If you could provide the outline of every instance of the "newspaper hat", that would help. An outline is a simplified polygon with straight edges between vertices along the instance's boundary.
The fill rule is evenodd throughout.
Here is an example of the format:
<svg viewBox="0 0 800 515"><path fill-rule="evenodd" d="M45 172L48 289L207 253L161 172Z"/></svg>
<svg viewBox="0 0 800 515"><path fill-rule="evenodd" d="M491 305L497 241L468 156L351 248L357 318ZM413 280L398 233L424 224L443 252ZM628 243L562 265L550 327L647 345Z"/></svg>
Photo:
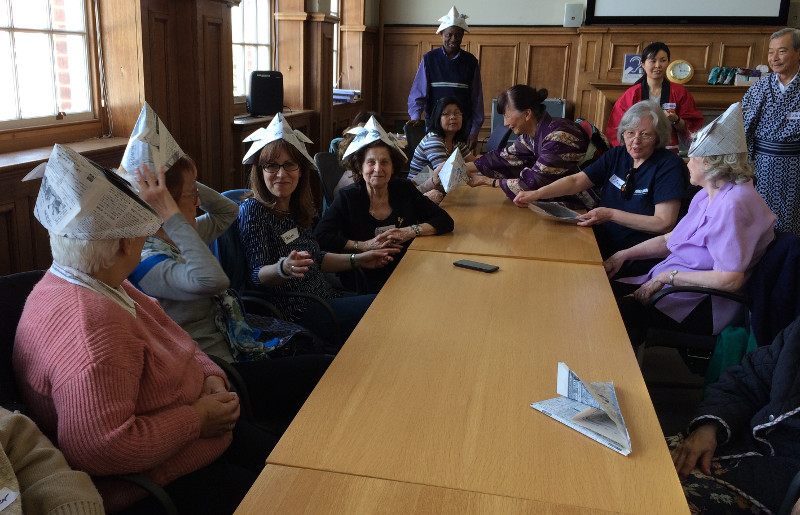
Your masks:
<svg viewBox="0 0 800 515"><path fill-rule="evenodd" d="M354 134L355 136L344 153L343 158L346 158L360 149L365 146L379 140L383 142L402 156L403 160L407 162L407 158L397 139L393 134L387 133L377 121L373 115L363 127L359 126L354 127L347 131L348 134Z"/></svg>
<svg viewBox="0 0 800 515"><path fill-rule="evenodd" d="M469 16L462 14L460 14L455 6L452 7L449 12L438 20L441 22L439 27L435 33L438 34L447 28L453 26L461 28L466 32L470 32L468 26L465 20Z"/></svg>
<svg viewBox="0 0 800 515"><path fill-rule="evenodd" d="M721 115L696 133L688 153L688 157L696 157L742 153L748 151L745 135L741 105L739 102L733 104Z"/></svg>
<svg viewBox="0 0 800 515"><path fill-rule="evenodd" d="M131 180L136 169L142 165L146 165L154 174L161 165L167 170L185 154L152 108L145 101L123 156L120 168L120 174L129 179L134 188L138 190L138 184L135 180Z"/></svg>
<svg viewBox="0 0 800 515"><path fill-rule="evenodd" d="M40 165L24 177L23 181L42 178L41 185L33 213L41 224L52 233L75 239L96 240L141 237L155 234L163 222L160 216L131 189L130 184L115 173L94 163L70 148L56 144L47 162Z"/></svg>
<svg viewBox="0 0 800 515"><path fill-rule="evenodd" d="M439 172L439 177L446 193L450 192L454 189L460 186L468 183L469 178L466 172L466 164L458 148L456 148L447 160Z"/></svg>
<svg viewBox="0 0 800 515"><path fill-rule="evenodd" d="M308 153L305 144L313 142L298 130L293 130L281 113L276 113L269 125L265 128L259 128L244 139L243 142L253 142L243 159L242 164L247 165L253 164L257 162L259 152L269 143L276 140L282 139L296 148L310 163L315 170L316 165L313 159Z"/></svg>

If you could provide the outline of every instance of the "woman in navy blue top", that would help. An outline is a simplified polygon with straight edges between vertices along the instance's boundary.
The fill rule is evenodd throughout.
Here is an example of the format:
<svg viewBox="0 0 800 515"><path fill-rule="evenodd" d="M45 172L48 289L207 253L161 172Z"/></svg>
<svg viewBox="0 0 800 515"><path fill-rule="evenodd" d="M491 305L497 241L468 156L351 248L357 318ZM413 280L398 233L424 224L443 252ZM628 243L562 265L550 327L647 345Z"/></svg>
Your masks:
<svg viewBox="0 0 800 515"><path fill-rule="evenodd" d="M626 145L612 148L583 171L563 178L539 189L520 192L513 201L522 208L532 201L575 194L593 187L603 188L599 206L580 217L579 226L603 225L598 234L598 242L604 259L617 251L642 242L657 234L664 234L673 228L676 223L681 202L686 190L688 171L682 159L676 154L663 148L670 141L671 127L661 107L651 101L642 101L631 107L623 117L619 127L619 135Z"/></svg>

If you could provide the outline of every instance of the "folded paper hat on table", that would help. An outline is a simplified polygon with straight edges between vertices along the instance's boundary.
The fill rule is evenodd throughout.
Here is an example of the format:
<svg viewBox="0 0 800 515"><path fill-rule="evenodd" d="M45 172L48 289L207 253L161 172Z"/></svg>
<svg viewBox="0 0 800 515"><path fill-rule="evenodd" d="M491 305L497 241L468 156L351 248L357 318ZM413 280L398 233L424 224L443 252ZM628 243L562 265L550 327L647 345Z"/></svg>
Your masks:
<svg viewBox="0 0 800 515"><path fill-rule="evenodd" d="M139 237L153 235L162 224L162 219L150 206L141 199L128 182L120 177L114 170L106 169L89 160L70 148L62 145L55 145L48 161L37 167L22 180L43 179L33 213L46 229L55 234L77 239L96 240Z"/></svg>
<svg viewBox="0 0 800 515"><path fill-rule="evenodd" d="M456 148L445 163L439 173L439 177L446 193L450 192L454 189L469 182L469 178L466 172L466 164L459 150Z"/></svg>
<svg viewBox="0 0 800 515"><path fill-rule="evenodd" d="M282 139L296 148L307 159L314 169L316 169L316 165L313 159L309 154L306 148L306 143L314 143L300 131L292 129L281 113L276 113L269 125L265 128L259 128L244 139L243 142L253 142L244 157L242 163L246 165L257 163L259 152L269 143L276 140Z"/></svg>

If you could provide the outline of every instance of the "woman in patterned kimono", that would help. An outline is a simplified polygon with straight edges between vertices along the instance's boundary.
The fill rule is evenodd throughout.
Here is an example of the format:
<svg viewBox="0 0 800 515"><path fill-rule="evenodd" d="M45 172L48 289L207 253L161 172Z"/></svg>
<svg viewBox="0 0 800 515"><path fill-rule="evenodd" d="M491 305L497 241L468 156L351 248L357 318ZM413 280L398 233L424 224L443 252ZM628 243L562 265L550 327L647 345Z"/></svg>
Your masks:
<svg viewBox="0 0 800 515"><path fill-rule="evenodd" d="M482 186L499 187L512 200L521 191L536 189L579 171L579 164L585 159L590 138L579 125L570 120L551 117L546 111L544 102L549 92L545 89L535 90L529 86L520 84L511 87L498 97L497 110L504 118L504 124L520 137L506 149L490 152L465 166L471 178L470 186ZM581 202L574 197L553 200L566 201L578 208L591 207L592 201Z"/></svg>
<svg viewBox="0 0 800 515"><path fill-rule="evenodd" d="M800 234L800 85L796 79L800 64L800 29L786 28L776 32L770 37L768 62L774 73L766 76L750 87L743 98L744 122L749 154L755 165L756 188L772 211L777 215L776 229Z"/></svg>

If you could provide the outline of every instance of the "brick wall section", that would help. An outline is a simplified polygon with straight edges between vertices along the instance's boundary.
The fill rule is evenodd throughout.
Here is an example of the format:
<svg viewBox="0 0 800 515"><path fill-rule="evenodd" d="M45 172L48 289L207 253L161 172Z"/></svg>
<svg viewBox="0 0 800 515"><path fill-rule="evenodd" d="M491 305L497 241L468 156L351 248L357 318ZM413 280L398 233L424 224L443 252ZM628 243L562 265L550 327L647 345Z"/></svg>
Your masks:
<svg viewBox="0 0 800 515"><path fill-rule="evenodd" d="M60 35L54 35L57 94L58 102L58 111L67 111L71 109L71 89L69 69L69 61L66 36ZM65 28L66 14L65 9L64 0L52 0L53 29L61 29Z"/></svg>

